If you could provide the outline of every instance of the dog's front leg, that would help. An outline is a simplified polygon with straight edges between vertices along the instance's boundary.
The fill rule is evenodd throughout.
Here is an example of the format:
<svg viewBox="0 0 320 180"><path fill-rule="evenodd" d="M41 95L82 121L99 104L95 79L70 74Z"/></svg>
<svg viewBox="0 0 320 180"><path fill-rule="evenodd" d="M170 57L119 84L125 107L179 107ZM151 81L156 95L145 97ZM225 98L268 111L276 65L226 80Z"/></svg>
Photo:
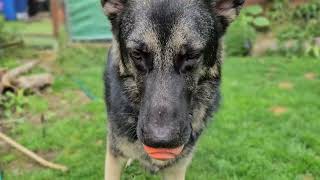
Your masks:
<svg viewBox="0 0 320 180"><path fill-rule="evenodd" d="M185 176L187 168L187 165L182 165L184 166L176 166L169 168L165 170L164 171L162 175L163 179L164 180L185 180Z"/></svg>
<svg viewBox="0 0 320 180"><path fill-rule="evenodd" d="M167 167L169 168L163 170L162 174L163 180L185 180L185 177L188 166L190 164L192 157L187 157L186 159L182 160L176 164L171 167Z"/></svg>
<svg viewBox="0 0 320 180"><path fill-rule="evenodd" d="M121 174L122 168L123 168L126 161L125 159L121 157L114 154L111 149L109 144L108 142L107 148L105 166L105 180L120 180L121 176Z"/></svg>

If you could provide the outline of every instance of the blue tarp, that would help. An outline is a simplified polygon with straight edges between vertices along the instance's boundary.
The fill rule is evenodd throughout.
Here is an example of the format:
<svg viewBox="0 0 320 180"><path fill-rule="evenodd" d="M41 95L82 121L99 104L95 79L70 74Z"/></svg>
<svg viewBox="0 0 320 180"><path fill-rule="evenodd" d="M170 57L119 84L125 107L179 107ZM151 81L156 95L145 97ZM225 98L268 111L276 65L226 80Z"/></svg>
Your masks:
<svg viewBox="0 0 320 180"><path fill-rule="evenodd" d="M3 5L3 0L0 0L0 13L4 12L3 11L4 3Z"/></svg>
<svg viewBox="0 0 320 180"><path fill-rule="evenodd" d="M15 1L13 0L3 0L4 4L4 16L6 20L16 20L16 12Z"/></svg>
<svg viewBox="0 0 320 180"><path fill-rule="evenodd" d="M66 8L67 22L69 34L72 40L103 40L112 39L112 35L111 28L110 24L107 18L104 14L99 0L64 0Z"/></svg>

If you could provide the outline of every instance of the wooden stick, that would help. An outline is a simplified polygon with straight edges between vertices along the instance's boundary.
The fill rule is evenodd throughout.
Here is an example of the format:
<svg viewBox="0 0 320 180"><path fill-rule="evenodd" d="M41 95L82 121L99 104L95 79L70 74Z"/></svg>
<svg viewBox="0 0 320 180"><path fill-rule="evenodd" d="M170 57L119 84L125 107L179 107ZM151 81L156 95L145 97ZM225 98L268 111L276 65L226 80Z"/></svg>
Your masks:
<svg viewBox="0 0 320 180"><path fill-rule="evenodd" d="M4 75L3 79L8 78L10 80L15 78L22 74L27 73L29 71L40 62L36 60L32 61L31 61L20 66L13 69L6 71L8 72Z"/></svg>
<svg viewBox="0 0 320 180"><path fill-rule="evenodd" d="M3 77L0 77L0 94L3 93L4 89L11 89L14 91L16 90L16 86L15 88L11 81L15 79L22 74L26 73L32 69L35 66L40 62L36 60L34 60L13 69L9 70L7 70L4 74L0 75Z"/></svg>
<svg viewBox="0 0 320 180"><path fill-rule="evenodd" d="M18 88L28 90L39 90L45 87L49 86L53 84L53 76L50 74L38 74L36 75L22 76L13 81L13 85L14 83Z"/></svg>
<svg viewBox="0 0 320 180"><path fill-rule="evenodd" d="M6 72L8 70L4 69L0 69L0 94L3 92L4 86L2 82L2 78Z"/></svg>
<svg viewBox="0 0 320 180"><path fill-rule="evenodd" d="M21 123L23 121L19 120L12 120L8 121L0 121L0 125L8 125L17 123Z"/></svg>
<svg viewBox="0 0 320 180"><path fill-rule="evenodd" d="M11 48L9 47L18 46L22 46L23 45L23 41L15 41L17 42L12 42L5 44L0 44L0 49Z"/></svg>
<svg viewBox="0 0 320 180"><path fill-rule="evenodd" d="M12 139L4 134L0 132L0 140L2 140L9 144L11 146L15 148L19 151L21 152L30 158L34 160L40 164L41 165L45 167L51 168L52 169L59 170L65 172L69 169L65 166L57 164L55 164L44 159L40 157L33 152L24 147L16 142Z"/></svg>

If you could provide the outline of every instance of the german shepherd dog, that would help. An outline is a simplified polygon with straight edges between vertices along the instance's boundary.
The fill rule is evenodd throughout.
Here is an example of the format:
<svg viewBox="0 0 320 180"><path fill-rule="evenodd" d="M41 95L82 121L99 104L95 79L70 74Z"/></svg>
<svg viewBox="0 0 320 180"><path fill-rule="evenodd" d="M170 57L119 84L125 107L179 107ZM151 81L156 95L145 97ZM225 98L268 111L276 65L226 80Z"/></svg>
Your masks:
<svg viewBox="0 0 320 180"><path fill-rule="evenodd" d="M114 37L108 57L108 61L104 79L105 87L105 97L109 122L107 144L105 179L110 180L120 180L122 168L129 159L138 160L144 167L152 172L160 172L165 180L181 180L185 178L187 168L190 163L198 139L206 125L208 120L212 119L213 114L218 108L220 96L219 90L221 79L222 49L222 38L231 22L235 19L244 3L244 0L101 0L102 6L111 23Z"/></svg>

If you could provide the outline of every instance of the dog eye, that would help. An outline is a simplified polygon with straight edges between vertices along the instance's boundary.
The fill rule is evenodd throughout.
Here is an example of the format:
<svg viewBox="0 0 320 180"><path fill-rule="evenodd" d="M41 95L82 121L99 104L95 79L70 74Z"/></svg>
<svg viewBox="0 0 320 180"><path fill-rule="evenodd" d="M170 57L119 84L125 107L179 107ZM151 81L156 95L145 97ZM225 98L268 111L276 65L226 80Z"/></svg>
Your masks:
<svg viewBox="0 0 320 180"><path fill-rule="evenodd" d="M201 52L189 51L189 53L183 54L178 55L177 59L176 59L174 67L178 73L185 73L191 71L196 67L199 62L199 60L202 55L202 53Z"/></svg>
<svg viewBox="0 0 320 180"><path fill-rule="evenodd" d="M187 60L198 59L200 58L201 54L202 53L191 53L193 54L188 54L187 56Z"/></svg>
<svg viewBox="0 0 320 180"><path fill-rule="evenodd" d="M150 56L150 55L151 54L146 51L139 50L135 49L137 50L132 50L129 54L130 58L132 59L135 66L139 71L145 73L151 71L153 68L153 62Z"/></svg>
<svg viewBox="0 0 320 180"><path fill-rule="evenodd" d="M135 51L131 51L130 56L132 59L137 60L141 60L142 59L142 55L141 51L137 50L133 50Z"/></svg>
<svg viewBox="0 0 320 180"><path fill-rule="evenodd" d="M189 60L195 60L200 58L201 56L201 52L190 52L190 53L186 55L186 59Z"/></svg>

